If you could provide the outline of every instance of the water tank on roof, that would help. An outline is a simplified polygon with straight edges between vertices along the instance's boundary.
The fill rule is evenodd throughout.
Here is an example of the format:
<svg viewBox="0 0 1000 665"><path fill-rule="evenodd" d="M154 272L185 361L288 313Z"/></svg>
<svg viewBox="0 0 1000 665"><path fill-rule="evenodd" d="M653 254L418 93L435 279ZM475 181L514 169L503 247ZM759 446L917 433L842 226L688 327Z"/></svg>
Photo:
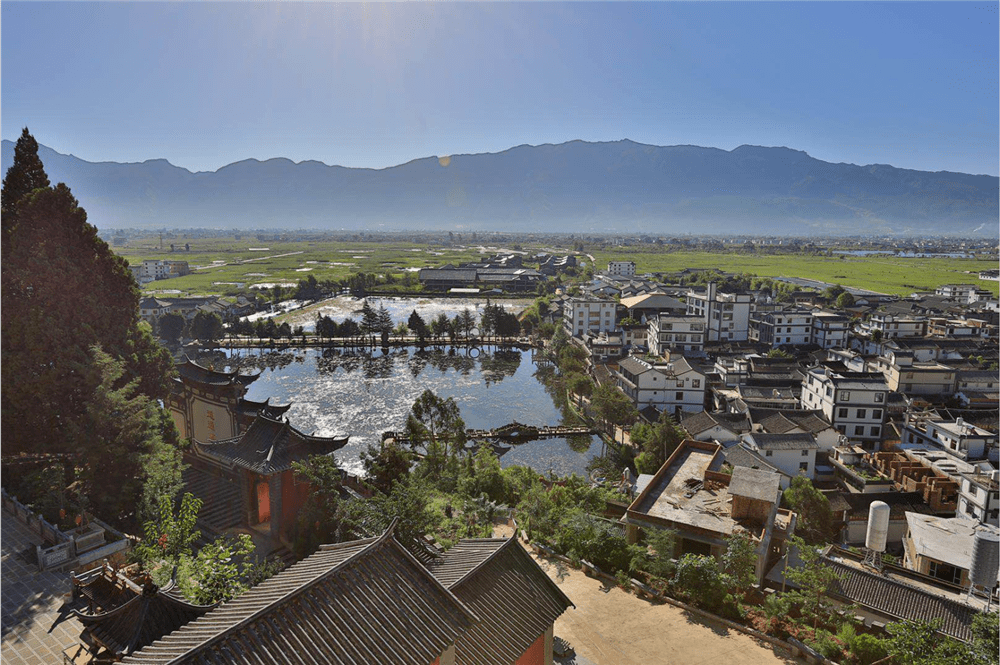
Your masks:
<svg viewBox="0 0 1000 665"><path fill-rule="evenodd" d="M876 552L885 552L888 534L888 530L890 514L890 508L888 504L882 501L875 501L870 504L868 525L865 544L866 548Z"/></svg>
<svg viewBox="0 0 1000 665"><path fill-rule="evenodd" d="M973 585L990 589L997 583L997 574L1000 567L1000 536L995 532L981 528L977 528L974 533L971 564L970 569L970 580Z"/></svg>

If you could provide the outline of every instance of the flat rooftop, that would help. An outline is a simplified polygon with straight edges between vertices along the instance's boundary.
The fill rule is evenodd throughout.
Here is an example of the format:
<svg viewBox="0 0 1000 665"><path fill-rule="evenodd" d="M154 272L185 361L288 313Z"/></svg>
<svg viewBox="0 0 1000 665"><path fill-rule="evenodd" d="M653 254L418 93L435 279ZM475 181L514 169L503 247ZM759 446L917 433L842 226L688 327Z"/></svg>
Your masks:
<svg viewBox="0 0 1000 665"><path fill-rule="evenodd" d="M731 499L727 487L717 482L704 480L705 472L721 465L722 455L716 458L715 451L682 444L666 471L651 482L646 491L629 510L633 512L728 535L732 533L736 523L731 517Z"/></svg>

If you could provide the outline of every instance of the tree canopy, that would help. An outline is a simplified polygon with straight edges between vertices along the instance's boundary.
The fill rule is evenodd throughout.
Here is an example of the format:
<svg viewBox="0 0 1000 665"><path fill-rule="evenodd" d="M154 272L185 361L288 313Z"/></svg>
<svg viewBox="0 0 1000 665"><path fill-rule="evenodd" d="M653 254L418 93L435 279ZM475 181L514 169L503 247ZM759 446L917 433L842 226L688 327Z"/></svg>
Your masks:
<svg viewBox="0 0 1000 665"><path fill-rule="evenodd" d="M142 395L153 400L166 396L173 364L170 354L154 340L150 327L138 319L139 290L125 260L115 255L100 237L64 183L50 188L37 154L37 144L26 131L15 149L15 160L4 180L2 195L4 224L2 275L2 367L3 371L0 434L7 452L88 452L99 449L105 441L132 437L130 425L116 419L101 423L102 438L95 437L93 403L99 391L109 399L127 386L130 392L126 400ZM99 492L117 493L134 508L139 502L138 495L100 481ZM142 430L142 437L171 434L159 428L164 419L153 418L154 425ZM91 350L96 346L111 359L106 361ZM138 450L149 450L149 439Z"/></svg>

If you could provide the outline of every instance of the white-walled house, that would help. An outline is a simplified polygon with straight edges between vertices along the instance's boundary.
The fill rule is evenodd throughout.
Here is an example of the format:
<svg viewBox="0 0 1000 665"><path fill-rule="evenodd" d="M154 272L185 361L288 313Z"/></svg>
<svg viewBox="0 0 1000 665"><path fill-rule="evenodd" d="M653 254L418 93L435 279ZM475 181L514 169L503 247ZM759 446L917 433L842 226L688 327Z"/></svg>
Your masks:
<svg viewBox="0 0 1000 665"><path fill-rule="evenodd" d="M825 311L813 312L812 343L824 349L836 349L847 348L850 325L850 321L847 317L837 313Z"/></svg>
<svg viewBox="0 0 1000 665"><path fill-rule="evenodd" d="M687 316L667 314L660 314L648 317L647 346L651 352L662 356L672 350L676 351L699 352L704 349L706 325L702 318L695 316Z"/></svg>
<svg viewBox="0 0 1000 665"><path fill-rule="evenodd" d="M802 383L801 404L803 409L819 409L837 431L847 436L849 440L859 442L867 449L878 449L882 436L882 431L886 418L886 404L889 391L883 376L877 373L839 372L823 365L819 365L808 369Z"/></svg>
<svg viewBox="0 0 1000 665"><path fill-rule="evenodd" d="M980 473L978 469L973 473L962 473L958 505L956 515L995 526L1000 526L1000 471L992 470L987 473Z"/></svg>
<svg viewBox="0 0 1000 665"><path fill-rule="evenodd" d="M570 334L575 337L582 337L585 332L597 333L614 331L616 326L616 309L617 305L615 301L606 299L573 297L566 300L563 305L564 323Z"/></svg>
<svg viewBox="0 0 1000 665"><path fill-rule="evenodd" d="M785 474L793 478L799 474L811 479L815 474L817 452L819 447L814 436L808 433L770 434L755 432L741 435L741 440L746 447L760 455L769 463Z"/></svg>
<svg viewBox="0 0 1000 665"><path fill-rule="evenodd" d="M688 315L701 317L706 324L707 342L730 341L748 341L749 321L752 304L750 294L743 293L727 294L717 292L716 284L710 283L704 292L690 291L687 295Z"/></svg>
<svg viewBox="0 0 1000 665"><path fill-rule="evenodd" d="M998 438L997 434L970 424L959 418L954 421L948 421L923 418L907 413L902 431L902 443L912 445L929 445L942 449L953 456L963 460L981 460L986 458L988 449L997 446Z"/></svg>
<svg viewBox="0 0 1000 665"><path fill-rule="evenodd" d="M797 346L811 344L813 335L813 315L811 311L799 309L789 310L790 309L766 312L757 312L751 315L749 322L749 339L776 348L782 346Z"/></svg>
<svg viewBox="0 0 1000 665"><path fill-rule="evenodd" d="M636 273L636 264L632 261L612 261L608 263L608 274L618 276L634 276Z"/></svg>
<svg viewBox="0 0 1000 665"><path fill-rule="evenodd" d="M633 402L639 410L650 405L661 411L666 411L679 418L682 413L692 413L704 410L706 379L705 375L695 369L683 358L678 358L670 362L653 364L634 356L630 356L621 360L616 373L617 385Z"/></svg>

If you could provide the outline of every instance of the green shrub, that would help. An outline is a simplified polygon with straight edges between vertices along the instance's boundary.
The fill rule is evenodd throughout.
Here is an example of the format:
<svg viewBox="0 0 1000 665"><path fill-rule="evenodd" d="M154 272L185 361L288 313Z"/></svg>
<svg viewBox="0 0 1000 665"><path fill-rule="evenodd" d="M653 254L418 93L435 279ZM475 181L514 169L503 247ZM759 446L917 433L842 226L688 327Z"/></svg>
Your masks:
<svg viewBox="0 0 1000 665"><path fill-rule="evenodd" d="M713 612L717 611L722 607L727 595L727 590L717 562L712 556L686 554L678 562L673 581L673 585L700 607Z"/></svg>
<svg viewBox="0 0 1000 665"><path fill-rule="evenodd" d="M832 660L840 657L842 653L842 646L834 637L830 632L821 629L817 631L813 640L808 641L809 645L825 657Z"/></svg>
<svg viewBox="0 0 1000 665"><path fill-rule="evenodd" d="M861 665L870 665L875 662L885 658L888 654L886 647L883 640L875 636L868 634L861 634L854 637L849 643L849 649L855 661Z"/></svg>

